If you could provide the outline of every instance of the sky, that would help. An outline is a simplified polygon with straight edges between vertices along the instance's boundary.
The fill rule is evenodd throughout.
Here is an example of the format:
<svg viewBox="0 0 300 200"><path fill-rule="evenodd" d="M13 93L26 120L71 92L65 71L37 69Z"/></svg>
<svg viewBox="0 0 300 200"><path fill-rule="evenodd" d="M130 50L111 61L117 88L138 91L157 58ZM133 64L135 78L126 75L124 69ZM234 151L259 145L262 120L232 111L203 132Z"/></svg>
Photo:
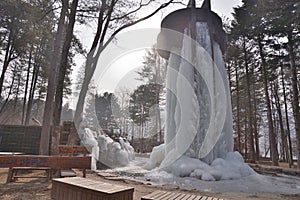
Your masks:
<svg viewBox="0 0 300 200"><path fill-rule="evenodd" d="M99 93L106 92L104 91L114 92L118 91L118 88L127 88L133 91L141 82L137 81L136 71L141 69L146 49L136 48L128 51L124 51L120 54L114 57L111 57L107 67L97 74L97 89ZM142 34L138 35L137 30L151 28L150 32L158 34L160 29L160 25L161 21L165 16L174 11L186 7L180 4L174 4L176 5L171 5L165 9L159 12L154 16L147 20L127 29L121 33L120 37L124 37L124 40L132 41L136 42L136 38L142 38L146 37ZM241 0L211 0L212 7L212 11L216 12L221 18L232 18L233 7L241 6ZM88 50L91 45L93 35L96 26L84 27L76 27L75 33L83 43L83 44ZM78 57L76 61L77 68L73 71L73 81L75 78L79 67L81 67L86 59ZM144 10L143 13L139 13L140 16L144 16L155 8L149 6L148 10ZM154 44L156 41L156 37L151 36L147 38L149 44ZM124 36L125 33L136 34L135 38L130 38L130 36ZM202 5L203 0L197 0L197 8ZM126 43L122 45L118 40L118 46L114 48L123 48ZM183 1L186 5L189 0ZM106 54L110 56L110 53Z"/></svg>

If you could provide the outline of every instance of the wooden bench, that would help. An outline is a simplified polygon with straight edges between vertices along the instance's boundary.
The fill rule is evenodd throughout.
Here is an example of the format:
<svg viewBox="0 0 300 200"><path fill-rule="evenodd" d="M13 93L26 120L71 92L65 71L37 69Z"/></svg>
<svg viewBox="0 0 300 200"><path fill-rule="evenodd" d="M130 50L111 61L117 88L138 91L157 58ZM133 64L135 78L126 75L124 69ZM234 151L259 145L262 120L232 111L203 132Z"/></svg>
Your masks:
<svg viewBox="0 0 300 200"><path fill-rule="evenodd" d="M46 178L51 181L52 177L52 172L55 170L70 169L74 168L75 169L83 169L83 176L86 177L86 169L91 169L91 157L86 155L86 153L84 155L70 156L46 156L24 155L12 155L0 156L0 168L9 168L9 174L8 172L7 182L12 182L10 181L15 180L18 178ZM31 170L46 170L46 176L19 176L18 173L20 171L28 171ZM79 149L80 150L85 147L77 147L72 146L69 148L66 146L61 148L66 149L70 149L74 152L79 153ZM88 152L86 149L85 148L85 152Z"/></svg>
<svg viewBox="0 0 300 200"><path fill-rule="evenodd" d="M86 157L92 151L92 147L81 146L63 145L59 145L58 147L59 151L59 155L62 156L76 156L81 155L84 157ZM76 176L76 175L71 169L65 168L67 169L61 169L60 171L60 175L61 177L65 177ZM82 174L83 172L83 177L86 177L86 169L83 169ZM89 169L91 168L90 166Z"/></svg>
<svg viewBox="0 0 300 200"><path fill-rule="evenodd" d="M211 197L194 195L195 194L187 194L170 192L162 191L156 191L152 193L145 196L143 196L141 200L223 200L221 199Z"/></svg>
<svg viewBox="0 0 300 200"><path fill-rule="evenodd" d="M86 179L79 177L74 177L70 178L60 178L52 180L52 185L51 198L54 200L65 200L69 199L76 200L92 200L90 199L97 200L133 200L133 196L134 188L130 187L110 184L90 179Z"/></svg>

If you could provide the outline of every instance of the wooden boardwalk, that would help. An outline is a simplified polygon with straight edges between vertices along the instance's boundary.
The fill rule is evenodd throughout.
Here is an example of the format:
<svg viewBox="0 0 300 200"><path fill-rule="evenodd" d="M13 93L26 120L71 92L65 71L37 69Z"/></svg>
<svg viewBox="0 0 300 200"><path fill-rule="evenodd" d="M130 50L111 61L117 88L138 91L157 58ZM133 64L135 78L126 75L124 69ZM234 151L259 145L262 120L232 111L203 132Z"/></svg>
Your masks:
<svg viewBox="0 0 300 200"><path fill-rule="evenodd" d="M156 191L143 197L142 198L141 200L224 200L222 199L212 197L202 196L191 194L178 193L162 191Z"/></svg>

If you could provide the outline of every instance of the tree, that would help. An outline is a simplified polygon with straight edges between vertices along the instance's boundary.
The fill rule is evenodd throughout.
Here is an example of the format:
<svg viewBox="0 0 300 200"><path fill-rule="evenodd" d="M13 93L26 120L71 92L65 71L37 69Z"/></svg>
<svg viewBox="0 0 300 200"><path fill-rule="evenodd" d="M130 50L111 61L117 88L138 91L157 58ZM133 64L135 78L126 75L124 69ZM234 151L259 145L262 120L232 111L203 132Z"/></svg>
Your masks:
<svg viewBox="0 0 300 200"><path fill-rule="evenodd" d="M159 102L155 95L157 90L160 90L161 86L161 85L150 83L149 84L145 84L138 87L130 96L130 101L129 110L130 116L134 123L138 125L140 128L140 133L138 138L142 140L140 149L142 150L143 148L143 140L145 136L145 132L144 131L146 122L150 119L150 112L152 107L158 105Z"/></svg>
<svg viewBox="0 0 300 200"><path fill-rule="evenodd" d="M25 117L27 114L27 121L29 122L31 110L31 104L34 100L28 97L33 97L34 90L29 89L29 86L34 84L29 80L36 80L31 78L31 74L38 80L40 74L35 74L37 65L47 66L48 58L46 55L48 51L47 47L50 41L51 42L53 22L53 11L48 10L50 2L46 1L22 1L8 0L0 3L1 14L0 27L2 36L0 46L3 47L3 45L10 48L9 54L3 53L7 55L7 57L1 64L3 64L2 77L4 80L1 84L1 97L4 98L8 91L8 83L11 82L9 74L10 69L14 68L16 63L24 67L28 62L27 74L24 73L24 69L15 74L21 78L15 78L17 84L11 86L16 93L14 99L15 105L19 105L19 101L23 98L23 106L19 109L14 109L18 113L16 122L19 124L25 121ZM34 73L32 74L32 66L34 66ZM27 97L29 100L26 110ZM22 115L19 116L20 110L22 111ZM33 92L28 95L29 90ZM0 54L3 52L1 47ZM41 67L42 72L45 68ZM46 11L48 15L44 15Z"/></svg>
<svg viewBox="0 0 300 200"><path fill-rule="evenodd" d="M96 66L97 59L101 53L120 31L134 25L151 17L164 8L171 4L174 0L170 0L158 7L158 8L148 15L137 20L133 20L133 16L142 8L148 5L151 1L144 3L140 3L135 7L131 6L132 10L124 13L118 13L117 7L122 1L117 2L113 0L107 6L106 1L102 1L99 11L97 26L97 30L90 50L88 54L85 69L85 75L79 95L78 101L74 118L75 124L80 124L82 118L82 114L84 105L84 101L88 88L88 86L95 70ZM109 27L116 23L116 28L112 30L112 34L108 31Z"/></svg>
<svg viewBox="0 0 300 200"><path fill-rule="evenodd" d="M254 129L253 108L252 103L251 86L250 82L249 61L249 57L251 53L248 51L249 45L246 44L250 44L250 46L252 46L251 39L251 34L250 36L251 30L250 31L249 28L252 22L253 18L251 17L251 13L247 10L248 6L246 2L243 7L239 7L241 8L235 10L235 16L236 20L233 25L232 36L233 34L233 39L237 39L237 38L241 37L241 47L242 49L241 54L242 52L244 58L243 59L245 69L246 81L246 86L247 104L248 108L247 117L249 121L249 134L248 132L249 137L250 159L251 162L255 161L256 157L255 158L254 139Z"/></svg>
<svg viewBox="0 0 300 200"><path fill-rule="evenodd" d="M136 71L139 76L139 78L138 79L147 83L148 84L152 83L153 84L160 85L160 87L156 87L155 96L157 104L158 105L154 108L155 116L155 134L159 134L158 139L159 137L159 141L163 141L163 136L161 124L160 107L161 98L163 98L163 88L165 88L165 82L166 78L167 66L168 65L167 61L159 56L155 46L154 44L153 48L148 51L147 52L144 58L143 67L140 71Z"/></svg>
<svg viewBox="0 0 300 200"><path fill-rule="evenodd" d="M116 124L116 119L121 117L120 116L120 111L121 113L120 105L118 104L118 100L116 96L112 93L105 92L103 95L96 95L95 98L95 109L97 117L99 124L102 129L110 130L112 132L114 131L112 130L120 127Z"/></svg>
<svg viewBox="0 0 300 200"><path fill-rule="evenodd" d="M68 66L68 61L69 53L73 36L73 31L75 23L76 11L78 4L78 0L73 0L72 2L70 14L68 18L68 25L66 30L64 42L62 48L60 63L57 67L58 76L57 77L57 83L55 87L55 93L54 97L49 97L49 101L54 98L53 112L44 112L44 119L51 119L51 115L53 114L53 126L55 127L55 131L53 131L52 136L52 154L57 154L58 152L58 147L60 139L60 123L62 107L63 92L64 88L64 84ZM46 98L46 102L47 104L47 100Z"/></svg>
<svg viewBox="0 0 300 200"><path fill-rule="evenodd" d="M298 76L297 69L295 74L296 55L298 51L296 38L299 38L299 4L292 2L288 2L283 5L281 1L243 0L244 5L235 9L235 19L232 25L230 36L230 45L241 51L245 55L243 60L239 53L228 55L226 61L231 69L236 67L235 75L231 76L237 78L232 81L239 84L232 84L233 100L237 99L237 106L232 108L237 109L235 119L235 125L241 133L243 126L250 130L250 136L244 138L249 142L251 157L254 148L257 157L259 152L259 128L264 126L263 120L267 117L269 135L265 137L269 139L270 151L273 165L278 165L278 143L281 143L281 148L285 158L292 157L292 148L289 131L290 129L289 120L290 114L288 110L293 107L293 114L295 121L295 128L297 125L297 120L299 104L298 84L296 80ZM241 103L244 93L244 88L246 88L247 104L246 108ZM282 109L280 105L284 100L285 120L286 124L283 121ZM247 114L243 124L241 117L246 109ZM238 136L239 149L241 149L241 136ZM241 65L247 66L248 63L248 69L242 70ZM289 159L290 167L293 159ZM245 72L246 77L246 81L243 80ZM289 73L293 76L289 80ZM252 134L254 134L253 140L252 142ZM281 137L281 142L279 139L279 134ZM291 103L288 99L292 99ZM297 143L300 140L296 139ZM267 156L268 150L265 154Z"/></svg>
<svg viewBox="0 0 300 200"><path fill-rule="evenodd" d="M68 2L67 0L63 0L62 2L62 6L56 35L55 39L54 46L52 53L52 57L51 62L49 69L49 73L48 84L46 101L44 111L43 119L43 123L41 135L40 148L40 154L43 155L48 155L49 153L50 128L51 124L53 107L53 103L55 92L55 88L56 74L57 68L60 58L61 47L63 39L64 27L65 22L65 18L68 6Z"/></svg>

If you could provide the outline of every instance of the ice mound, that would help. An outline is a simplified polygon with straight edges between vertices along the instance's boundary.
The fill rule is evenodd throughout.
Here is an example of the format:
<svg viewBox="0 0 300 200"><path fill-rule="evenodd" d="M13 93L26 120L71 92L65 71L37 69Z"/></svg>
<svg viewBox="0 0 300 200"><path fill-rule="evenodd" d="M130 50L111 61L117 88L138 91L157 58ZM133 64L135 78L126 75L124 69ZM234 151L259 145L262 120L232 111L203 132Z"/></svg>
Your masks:
<svg viewBox="0 0 300 200"><path fill-rule="evenodd" d="M198 159L191 158L186 156L183 156L176 161L171 165L163 169L155 168L145 175L146 179L156 182L162 182L163 179L167 178L166 182L170 182L170 176L173 175L179 177L190 177L206 181L232 180L238 179L255 174L254 170L247 165L244 161L241 155L237 152L227 152L225 159L219 158L215 159L210 165Z"/></svg>
<svg viewBox="0 0 300 200"><path fill-rule="evenodd" d="M92 165L91 170L96 170L97 169L96 165L97 161L99 161L105 165L112 168L117 167L125 166L128 165L131 160L134 160L134 149L130 144L130 143L120 136L117 141L115 141L108 136L107 135L99 134L95 131L90 130L89 128L85 128L83 132L82 143L84 145L93 147L91 154L92 154Z"/></svg>
<svg viewBox="0 0 300 200"><path fill-rule="evenodd" d="M95 170L97 169L96 164L99 157L99 148L98 143L96 139L96 132L93 131L88 128L85 128L83 132L83 137L82 135L81 141L82 145L87 146L89 146L93 147L92 150L91 154L92 156L91 166L91 170Z"/></svg>
<svg viewBox="0 0 300 200"><path fill-rule="evenodd" d="M99 154L99 161L109 167L119 167L128 165L131 160L134 160L134 149L130 144L130 143L123 138L120 137L118 142L117 142L113 140L108 136L104 135L100 135L98 138Z"/></svg>

